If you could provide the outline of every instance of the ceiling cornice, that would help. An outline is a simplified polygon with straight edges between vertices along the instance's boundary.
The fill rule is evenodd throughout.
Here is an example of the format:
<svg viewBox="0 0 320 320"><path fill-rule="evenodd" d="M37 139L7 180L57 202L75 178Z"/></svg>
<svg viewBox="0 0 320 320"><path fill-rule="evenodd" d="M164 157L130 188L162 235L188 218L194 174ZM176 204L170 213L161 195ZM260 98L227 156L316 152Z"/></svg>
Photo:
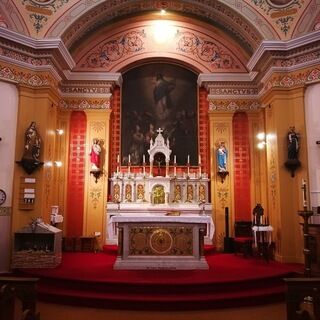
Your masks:
<svg viewBox="0 0 320 320"><path fill-rule="evenodd" d="M121 73L116 73L104 72L106 73L100 72L74 72L67 70L63 72L67 80L74 81L96 81L94 82L100 81L104 81L111 82L115 83L120 86L122 83L122 77Z"/></svg>
<svg viewBox="0 0 320 320"><path fill-rule="evenodd" d="M24 68L31 71L36 72L49 72L54 77L56 81L60 82L62 79L58 72L57 71L52 65L31 65L28 63L22 61L18 61L4 56L0 56L0 61L2 61L18 67Z"/></svg>
<svg viewBox="0 0 320 320"><path fill-rule="evenodd" d="M72 69L75 67L75 63L73 59L68 50L61 39L57 38L58 39L35 39L25 35L23 35L8 29L0 27L0 38L2 38L32 49L36 51L39 50L57 50L58 54L67 68Z"/></svg>
<svg viewBox="0 0 320 320"><path fill-rule="evenodd" d="M271 41L267 40L262 42L258 48L254 53L250 59L247 65L248 70L252 71L258 68L258 64L261 63L263 57L268 54L272 52L288 52L288 51L304 47L305 46L310 45L320 40L320 30L313 32L300 37L286 41Z"/></svg>
<svg viewBox="0 0 320 320"><path fill-rule="evenodd" d="M205 83L210 82L252 82L255 78L257 74L257 72L252 72L248 73L229 73L225 74L219 73L203 73L199 74L198 78L197 83L200 87L204 85Z"/></svg>

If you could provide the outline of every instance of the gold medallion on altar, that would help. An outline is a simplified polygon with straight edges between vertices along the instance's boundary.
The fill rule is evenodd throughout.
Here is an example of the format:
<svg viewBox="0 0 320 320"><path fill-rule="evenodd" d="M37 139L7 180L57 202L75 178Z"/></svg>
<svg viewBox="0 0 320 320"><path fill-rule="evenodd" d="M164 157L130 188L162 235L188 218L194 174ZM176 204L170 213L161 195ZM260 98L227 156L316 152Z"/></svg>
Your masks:
<svg viewBox="0 0 320 320"><path fill-rule="evenodd" d="M169 231L168 231L164 229L157 229L151 234L150 239L150 246L153 251L157 254L164 254L168 253L171 249L173 244L173 239Z"/></svg>

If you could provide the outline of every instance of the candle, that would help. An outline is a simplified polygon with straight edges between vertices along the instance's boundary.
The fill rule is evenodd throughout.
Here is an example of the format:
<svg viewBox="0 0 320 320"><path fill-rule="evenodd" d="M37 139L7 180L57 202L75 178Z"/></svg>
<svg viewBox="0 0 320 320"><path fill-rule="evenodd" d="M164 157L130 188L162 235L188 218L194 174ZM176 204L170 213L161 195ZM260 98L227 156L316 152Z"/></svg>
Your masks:
<svg viewBox="0 0 320 320"><path fill-rule="evenodd" d="M129 153L128 158L128 163L132 162L131 161L131 155Z"/></svg>
<svg viewBox="0 0 320 320"><path fill-rule="evenodd" d="M176 164L176 155L174 155L174 164Z"/></svg>
<svg viewBox="0 0 320 320"><path fill-rule="evenodd" d="M145 154L143 154L143 164L145 164Z"/></svg>
<svg viewBox="0 0 320 320"><path fill-rule="evenodd" d="M302 189L303 203L303 207L306 208L307 208L307 203L306 188L306 182L303 178L302 180Z"/></svg>
<svg viewBox="0 0 320 320"><path fill-rule="evenodd" d="M117 163L121 162L120 161L120 157L118 153L117 158Z"/></svg>
<svg viewBox="0 0 320 320"><path fill-rule="evenodd" d="M187 161L188 165L190 162L190 156L188 154Z"/></svg>
<svg viewBox="0 0 320 320"><path fill-rule="evenodd" d="M198 162L200 166L201 163L201 155L199 155L199 159Z"/></svg>

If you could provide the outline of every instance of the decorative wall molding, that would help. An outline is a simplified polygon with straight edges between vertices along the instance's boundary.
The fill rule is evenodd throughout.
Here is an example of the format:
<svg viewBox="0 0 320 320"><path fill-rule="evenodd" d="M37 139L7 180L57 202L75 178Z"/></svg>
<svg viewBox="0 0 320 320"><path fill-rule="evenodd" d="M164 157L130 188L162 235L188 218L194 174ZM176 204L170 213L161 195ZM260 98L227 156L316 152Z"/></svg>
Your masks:
<svg viewBox="0 0 320 320"><path fill-rule="evenodd" d="M32 87L51 87L56 88L58 87L58 83L50 74L46 73L35 72L24 70L20 68L16 68L12 66L8 66L0 63L0 79L11 82Z"/></svg>
<svg viewBox="0 0 320 320"><path fill-rule="evenodd" d="M244 97L257 97L259 91L258 88L252 87L247 88L243 87L231 87L228 83L228 87L212 87L208 84L209 94L211 96L218 96L222 98L223 97L237 96L239 99L239 96Z"/></svg>
<svg viewBox="0 0 320 320"><path fill-rule="evenodd" d="M208 96L209 104L209 111L233 111L231 112L238 111L252 111L259 110L261 107L261 103L256 100L240 100L236 101L230 100L220 100L212 99L212 97Z"/></svg>
<svg viewBox="0 0 320 320"><path fill-rule="evenodd" d="M286 57L295 56L299 56L305 49L310 50L309 46L313 47L315 51L319 50L320 42L320 29L319 31L307 34L298 38L293 39L286 41L263 41L258 48L251 57L246 67L251 71L261 69L261 64L265 63L269 63L270 55L275 54L276 58L280 53L284 53ZM266 59L267 56L269 59Z"/></svg>
<svg viewBox="0 0 320 320"><path fill-rule="evenodd" d="M59 105L61 108L66 109L78 110L93 109L110 109L110 99L91 99L87 98L89 99L66 99L60 100Z"/></svg>
<svg viewBox="0 0 320 320"><path fill-rule="evenodd" d="M15 47L19 47L20 50L29 51L32 49L39 52L40 55L40 50L44 50L53 51L52 55L61 60L61 65L65 68L72 69L75 65L75 64L71 55L61 39L35 39L30 37L13 31L8 29L0 28L0 43L2 43L4 39L13 42ZM26 48L22 48L23 45Z"/></svg>
<svg viewBox="0 0 320 320"><path fill-rule="evenodd" d="M83 99L87 98L94 99L110 100L112 96L112 93L115 87L115 84L111 82L104 82L102 81L98 82L80 81L76 82L72 82L64 81L60 86L60 93L63 98L77 98Z"/></svg>
<svg viewBox="0 0 320 320"><path fill-rule="evenodd" d="M101 81L105 81L116 84L116 85L120 86L122 83L122 77L121 73L109 72L73 72L69 70L64 70L64 74L67 80L74 81L96 81L94 82Z"/></svg>
<svg viewBox="0 0 320 320"><path fill-rule="evenodd" d="M254 80L258 73L259 72L232 73L234 72L222 73L216 73L212 72L214 73L201 73L199 74L197 82L199 86L202 86L207 84L210 85L211 83L214 84L218 82L250 82Z"/></svg>
<svg viewBox="0 0 320 320"><path fill-rule="evenodd" d="M34 58L29 56L22 53L16 52L12 50L5 49L0 47L0 61L7 63L12 64L19 68L25 68L36 73L37 72L46 72L51 73L57 82L61 81L62 79L58 73L56 68L52 65L49 59L43 58Z"/></svg>
<svg viewBox="0 0 320 320"><path fill-rule="evenodd" d="M286 73L275 74L269 79L264 87L264 93L274 88L290 89L291 88L303 86L307 85L311 83L320 82L320 66L317 68L312 68L304 70L299 70L295 72L290 74Z"/></svg>

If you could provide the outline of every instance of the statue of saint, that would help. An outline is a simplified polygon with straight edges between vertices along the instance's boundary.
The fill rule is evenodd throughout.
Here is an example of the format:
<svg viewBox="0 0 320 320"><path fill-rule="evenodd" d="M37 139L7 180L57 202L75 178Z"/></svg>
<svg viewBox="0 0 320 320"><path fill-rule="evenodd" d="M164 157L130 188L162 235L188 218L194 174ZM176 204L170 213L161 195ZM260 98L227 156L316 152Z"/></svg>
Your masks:
<svg viewBox="0 0 320 320"><path fill-rule="evenodd" d="M28 128L25 133L25 143L24 150L23 159L32 159L36 161L39 161L41 145L41 139L36 128L36 124L35 122L31 122L30 126Z"/></svg>
<svg viewBox="0 0 320 320"><path fill-rule="evenodd" d="M91 149L90 157L91 165L91 171L99 171L101 170L100 165L100 159L101 151L100 140L98 139L93 139L93 143Z"/></svg>
<svg viewBox="0 0 320 320"><path fill-rule="evenodd" d="M295 132L295 128L294 126L289 128L288 137L287 135L288 141L288 159L293 160L291 159L296 159L298 158L299 146L299 137L297 133Z"/></svg>
<svg viewBox="0 0 320 320"><path fill-rule="evenodd" d="M226 172L227 170L227 158L228 152L225 146L225 143L223 142L221 142L217 150L217 160L218 172Z"/></svg>

